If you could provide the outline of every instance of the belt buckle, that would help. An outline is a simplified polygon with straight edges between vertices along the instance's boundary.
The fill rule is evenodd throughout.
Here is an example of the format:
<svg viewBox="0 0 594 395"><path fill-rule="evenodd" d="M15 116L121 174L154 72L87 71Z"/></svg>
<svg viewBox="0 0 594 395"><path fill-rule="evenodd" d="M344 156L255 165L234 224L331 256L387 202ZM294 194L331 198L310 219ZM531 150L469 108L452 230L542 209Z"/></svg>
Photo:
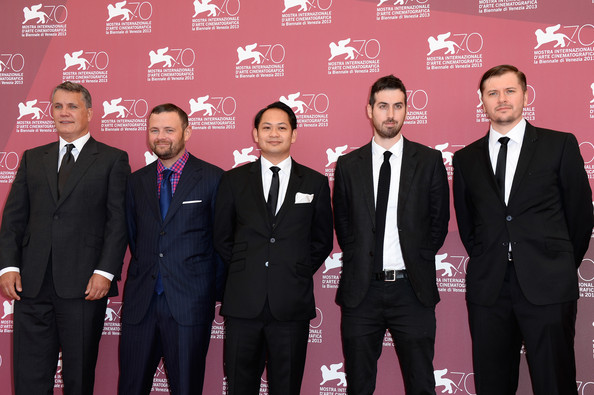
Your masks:
<svg viewBox="0 0 594 395"><path fill-rule="evenodd" d="M384 281L393 282L397 281L396 280L396 270L384 270Z"/></svg>

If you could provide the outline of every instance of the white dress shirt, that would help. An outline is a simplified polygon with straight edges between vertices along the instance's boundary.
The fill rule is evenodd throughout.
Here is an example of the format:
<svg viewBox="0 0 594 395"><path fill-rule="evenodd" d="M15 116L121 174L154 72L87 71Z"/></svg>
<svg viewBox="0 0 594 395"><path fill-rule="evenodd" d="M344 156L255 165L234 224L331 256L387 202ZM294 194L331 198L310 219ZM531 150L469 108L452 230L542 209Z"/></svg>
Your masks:
<svg viewBox="0 0 594 395"><path fill-rule="evenodd" d="M405 266L402 254L399 237L397 217L399 186L402 160L403 146L403 138L401 137L397 143L392 146L389 150L392 154L389 159L391 170L390 184L386 217L386 223L384 239L383 256L383 266L384 270L404 270ZM384 155L385 149L379 145L372 139L372 157L373 181L375 198L376 202L380 168L384 160Z"/></svg>
<svg viewBox="0 0 594 395"><path fill-rule="evenodd" d="M273 172L269 168L276 165L281 170L278 172L279 178L279 195L275 215L280 209L284 201L290 177L292 165L292 161L290 156L278 164L274 165L261 155L261 167L263 191L265 200L267 201L271 184Z"/></svg>
<svg viewBox="0 0 594 395"><path fill-rule="evenodd" d="M489 134L489 154L494 174L495 174L496 165L500 147L499 138L506 136L510 138L508 144L505 177L505 203L508 204L509 197L513 180L517 166L525 132L526 124L525 118L523 119L506 134L504 135L496 131L491 126Z"/></svg>

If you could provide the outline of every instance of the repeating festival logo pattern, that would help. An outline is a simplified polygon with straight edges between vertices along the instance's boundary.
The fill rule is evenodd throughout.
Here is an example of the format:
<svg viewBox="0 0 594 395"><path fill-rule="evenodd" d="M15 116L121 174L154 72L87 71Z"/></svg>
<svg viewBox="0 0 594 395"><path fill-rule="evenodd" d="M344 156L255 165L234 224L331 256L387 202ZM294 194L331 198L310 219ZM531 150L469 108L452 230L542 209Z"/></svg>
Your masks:
<svg viewBox="0 0 594 395"><path fill-rule="evenodd" d="M103 112L101 119L101 131L106 132L146 132L146 120L149 110L148 104L146 100L141 98L128 98L119 97L106 100L102 102Z"/></svg>
<svg viewBox="0 0 594 395"><path fill-rule="evenodd" d="M296 115L299 129L306 128L315 128L328 127L328 112L330 105L329 97L324 93L307 93L295 92L289 94L280 96L278 100L286 104L293 109Z"/></svg>
<svg viewBox="0 0 594 395"><path fill-rule="evenodd" d="M16 121L16 133L52 133L55 131L53 119L51 116L51 102L48 100L31 99L18 103L18 111L19 115Z"/></svg>
<svg viewBox="0 0 594 395"><path fill-rule="evenodd" d="M191 48L171 48L167 46L148 51L149 62L147 72L147 82L166 81L193 81L195 76L194 66L196 59L196 52Z"/></svg>
<svg viewBox="0 0 594 395"><path fill-rule="evenodd" d="M327 365L321 365L320 368L322 379L320 383L320 395L327 395L325 394L333 395L346 393L347 382L346 381L346 374L343 368L344 362L338 362L336 363L330 363Z"/></svg>
<svg viewBox="0 0 594 395"><path fill-rule="evenodd" d="M152 3L145 1L120 1L122 2L111 3L107 5L107 17L105 25L105 35L134 34L148 34L152 32L152 24L153 8Z"/></svg>
<svg viewBox="0 0 594 395"><path fill-rule="evenodd" d="M270 78L283 77L285 74L285 66L284 62L286 54L285 47L279 43L263 43L254 42L254 43L243 45L236 48L237 56L237 60L235 70L235 78Z"/></svg>
<svg viewBox="0 0 594 395"><path fill-rule="evenodd" d="M192 16L192 31L232 30L240 28L240 19L239 14L241 6L240 0L194 0L192 4L194 12Z"/></svg>
<svg viewBox="0 0 594 395"><path fill-rule="evenodd" d="M538 0L478 0L478 10L479 14L510 12L523 11L530 11L538 9Z"/></svg>
<svg viewBox="0 0 594 395"><path fill-rule="evenodd" d="M22 9L23 15L21 34L22 37L62 37L67 35L67 26L66 22L68 17L68 10L66 6L62 4L47 4L39 3L26 6Z"/></svg>
<svg viewBox="0 0 594 395"><path fill-rule="evenodd" d="M62 79L73 82L82 84L97 83L108 83L108 68L110 59L108 53L102 50L94 51L81 49L68 53L64 53L64 66L62 70Z"/></svg>
<svg viewBox="0 0 594 395"><path fill-rule="evenodd" d="M594 180L594 144L590 141L583 141L580 145L580 149L585 165L585 169L587 173L590 180Z"/></svg>
<svg viewBox="0 0 594 395"><path fill-rule="evenodd" d="M235 98L231 96L204 94L200 93L197 97L193 97L188 100L190 110L188 113L189 120L192 130L200 130L204 131L211 130L225 130L230 131L236 129L236 119L235 114L237 110L237 102Z"/></svg>
<svg viewBox="0 0 594 395"><path fill-rule="evenodd" d="M434 36L432 35L427 38L429 52L427 53L426 66L426 70L441 70L475 68L481 68L483 65L483 56L482 52L484 44L484 40L482 34L478 32L466 32L449 31L445 32L439 32Z"/></svg>
<svg viewBox="0 0 594 395"><path fill-rule="evenodd" d="M3 307L2 311L2 315L0 318L0 333L6 333L8 334L13 332L13 322L12 318L14 313L14 300L10 301L6 300L3 300L2 305Z"/></svg>
<svg viewBox="0 0 594 395"><path fill-rule="evenodd" d="M563 25L561 23L554 25L550 25L539 28L534 31L535 38L534 55L534 64L540 65L544 64L589 62L594 61L594 25L590 24Z"/></svg>
<svg viewBox="0 0 594 395"><path fill-rule="evenodd" d="M23 70L25 65L25 57L20 53L7 53L1 50L0 55L0 85L22 85L24 82L24 74Z"/></svg>
<svg viewBox="0 0 594 395"><path fill-rule="evenodd" d="M377 7L376 20L381 21L407 20L412 19L427 18L431 17L430 4L429 0L379 0Z"/></svg>
<svg viewBox="0 0 594 395"><path fill-rule="evenodd" d="M330 289L334 290L338 288L340 278L340 274L342 269L342 258L343 254L340 250L337 252L333 252L325 261L323 267L322 277L321 281L322 289ZM343 147L346 149L346 146Z"/></svg>
<svg viewBox="0 0 594 395"><path fill-rule="evenodd" d="M355 39L349 37L338 41L329 43L330 56L328 59L328 75L358 74L361 73L380 73L380 62L381 46L379 41L374 38L363 39L359 38Z"/></svg>
<svg viewBox="0 0 594 395"><path fill-rule="evenodd" d="M277 0L283 2L283 7L281 21L281 26L286 27L297 26L323 25L332 23L332 4L333 0Z"/></svg>

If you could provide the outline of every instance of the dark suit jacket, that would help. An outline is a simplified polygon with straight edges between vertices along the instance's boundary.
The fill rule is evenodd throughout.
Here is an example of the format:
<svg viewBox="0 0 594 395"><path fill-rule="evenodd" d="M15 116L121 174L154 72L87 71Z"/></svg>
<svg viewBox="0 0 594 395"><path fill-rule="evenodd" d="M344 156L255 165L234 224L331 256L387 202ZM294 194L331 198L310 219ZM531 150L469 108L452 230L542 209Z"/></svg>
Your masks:
<svg viewBox="0 0 594 395"><path fill-rule="evenodd" d="M126 246L126 233L124 207L125 181L130 171L127 153L98 142L91 137L81 151L59 199L57 189L58 141L25 151L5 206L0 233L0 269L11 266L19 267L23 286L22 296L35 297L39 292L51 254L54 284L57 294L63 298L76 298L83 297L88 282L94 270L102 270L115 275L110 296L118 293L115 279L119 278Z"/></svg>
<svg viewBox="0 0 594 395"><path fill-rule="evenodd" d="M405 265L412 286L419 301L426 306L433 306L440 300L436 285L435 255L442 246L448 231L449 211L449 190L447 176L440 152L414 142L404 139L401 173L398 197L398 208L397 217L400 242ZM336 234L340 246L343 252L343 265L336 303L349 307L357 307L367 294L372 278L375 248L375 198L373 182L372 155L371 142L364 146L346 155L339 157L336 167L333 199Z"/></svg>
<svg viewBox="0 0 594 395"><path fill-rule="evenodd" d="M145 315L153 295L157 274L160 268L165 295L172 314L176 322L181 325L193 325L212 322L214 311L217 286L222 289L223 275L223 264L215 254L213 242L214 203L220 177L223 171L219 168L190 155L184 167L165 219L162 221L157 192L157 161L135 172L129 177L126 198L126 214L128 225L130 250L132 255L124 291L122 319L124 323L138 324Z"/></svg>
<svg viewBox="0 0 594 395"><path fill-rule="evenodd" d="M279 320L308 320L316 316L313 290L313 275L331 252L333 244L332 215L328 182L326 177L293 161L291 173L285 199L276 219L277 226L273 227L267 211L263 190L260 160L226 172L222 177L217 199L215 221L215 246L228 268L228 272L221 314L241 318L253 318L262 312L267 298L273 316ZM305 194L314 194L311 203L294 203L298 192Z"/></svg>
<svg viewBox="0 0 594 395"><path fill-rule="evenodd" d="M470 258L467 271L467 300L475 304L492 305L498 296L503 283L507 265L508 241L512 244L514 264L520 286L525 296L531 303L539 305L558 303L578 299L577 269L588 247L593 224L592 195L577 141L573 135L534 127L527 123L524 139L507 206L499 194L488 153L488 135L455 153L454 158L454 198L460 236Z"/></svg>

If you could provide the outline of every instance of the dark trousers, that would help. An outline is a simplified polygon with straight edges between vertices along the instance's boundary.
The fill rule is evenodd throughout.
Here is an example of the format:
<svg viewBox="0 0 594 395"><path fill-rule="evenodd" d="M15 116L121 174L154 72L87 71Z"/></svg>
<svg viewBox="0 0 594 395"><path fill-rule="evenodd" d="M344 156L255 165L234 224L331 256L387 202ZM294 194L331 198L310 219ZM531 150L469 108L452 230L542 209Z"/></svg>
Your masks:
<svg viewBox="0 0 594 395"><path fill-rule="evenodd" d="M122 395L132 395L149 394L152 388L153 378L161 358L164 357L171 393L175 395L194 395L202 393L205 370L205 362L210 340L211 323L189 326L179 325L172 316L164 293L158 296L155 292L146 315L140 323L136 325L123 323L120 344L120 376L118 388L118 393Z"/></svg>
<svg viewBox="0 0 594 395"><path fill-rule="evenodd" d="M224 365L228 383L228 395L258 395L261 379L265 365L267 365L267 376L270 395L299 395L304 371L309 332L309 320L289 321L278 321L272 316L266 303L265 311L256 318L249 319L226 317L226 336L224 346Z"/></svg>
<svg viewBox="0 0 594 395"><path fill-rule="evenodd" d="M98 349L103 327L107 298L96 301L87 301L83 298L65 299L58 297L55 291L50 263L46 272L40 292L35 298L22 297L20 301L15 301L13 345L14 382L16 395L53 394L54 378L57 369L59 352L62 351L61 373L63 378L65 395L93 394Z"/></svg>
<svg viewBox="0 0 594 395"><path fill-rule="evenodd" d="M433 364L436 323L434 307L426 307L419 302L407 278L392 282L372 281L367 295L360 305L354 308L342 307L342 320L341 327L348 395L364 395L373 394L376 384L377 362L381 354L384 336L387 328L393 337L405 386L406 394L435 394L435 383L433 371Z"/></svg>
<svg viewBox="0 0 594 395"><path fill-rule="evenodd" d="M477 395L515 395L518 385L519 367L522 342L525 346L534 395L568 395L577 393L574 347L575 325L577 301L542 306L532 304L524 297L517 279L513 263L509 263L501 293L494 305L488 307L467 302L472 343L474 374Z"/></svg>

